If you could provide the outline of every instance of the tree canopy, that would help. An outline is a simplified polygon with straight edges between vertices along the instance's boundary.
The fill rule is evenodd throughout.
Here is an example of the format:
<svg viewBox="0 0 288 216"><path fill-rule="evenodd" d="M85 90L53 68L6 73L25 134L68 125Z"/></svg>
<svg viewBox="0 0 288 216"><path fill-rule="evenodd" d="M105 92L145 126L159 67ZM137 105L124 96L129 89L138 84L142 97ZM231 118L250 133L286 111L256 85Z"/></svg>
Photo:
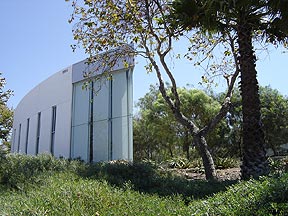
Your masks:
<svg viewBox="0 0 288 216"><path fill-rule="evenodd" d="M12 91L11 90L7 90L5 89L6 81L4 77L2 77L2 73L0 71L0 139L2 144L8 145L9 137L12 128L13 120L13 110L7 107L7 102L11 96L12 95Z"/></svg>
<svg viewBox="0 0 288 216"><path fill-rule="evenodd" d="M157 160L165 159L180 156L185 157L189 160L192 147L195 148L193 144L193 137L188 129L182 126L175 118L167 104L164 100L156 86L150 86L149 92L145 94L145 96L139 99L137 106L139 110L134 119L134 142L136 159L142 158ZM178 88L179 96L182 103L182 112L193 120L198 127L204 127L209 121L214 116L218 113L221 107L220 103L207 94L202 90L182 88ZM212 131L211 131L207 137L208 144L213 154L213 149L221 145L220 129L219 128L220 125L225 127L225 122L223 120L219 126Z"/></svg>

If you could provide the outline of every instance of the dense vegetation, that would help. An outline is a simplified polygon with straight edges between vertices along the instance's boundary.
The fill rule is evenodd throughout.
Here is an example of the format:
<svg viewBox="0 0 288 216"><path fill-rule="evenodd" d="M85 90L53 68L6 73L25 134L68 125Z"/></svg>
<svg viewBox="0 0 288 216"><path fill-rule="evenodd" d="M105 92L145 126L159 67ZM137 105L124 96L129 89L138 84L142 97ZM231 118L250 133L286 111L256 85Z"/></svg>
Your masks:
<svg viewBox="0 0 288 216"><path fill-rule="evenodd" d="M12 109L7 106L7 102L11 96L13 92L9 89L8 90L5 88L6 84L6 80L3 76L1 72L0 73L0 144L4 145L8 147L9 147L9 139L12 127L13 112ZM0 146L1 149L3 147L1 146Z"/></svg>
<svg viewBox="0 0 288 216"><path fill-rule="evenodd" d="M149 92L139 99L137 106L137 112L134 118L133 130L134 152L134 160L140 161L144 159L157 161L172 160L176 159L180 157L184 160L191 160L200 159L197 148L189 131L178 122L160 94L157 85L153 86L151 84ZM216 167L219 159L228 158L235 160L239 159L242 155L241 148L242 142L242 113L241 98L239 90L235 90L231 101L231 106L225 118L220 121L217 127L209 133L206 139ZM266 149L271 149L275 155L281 154L281 150L280 146L288 142L288 98L275 89L268 86L264 87L260 86L261 113L262 113L261 119L266 140L265 145ZM216 93L212 91L204 91L195 89L183 88L178 88L179 96L182 101L182 111L187 116L191 116L198 127L202 127L219 111L221 102L225 96L225 93Z"/></svg>
<svg viewBox="0 0 288 216"><path fill-rule="evenodd" d="M88 164L78 161L70 161L62 159L56 159L49 155L29 156L13 154L7 155L1 153L0 170L0 215L256 215L288 215L288 174L277 168L277 173L268 177L264 177L259 180L252 180L244 182L229 181L221 182L211 182L200 180L189 181L184 178L177 176L150 163L130 163L121 161L106 163Z"/></svg>

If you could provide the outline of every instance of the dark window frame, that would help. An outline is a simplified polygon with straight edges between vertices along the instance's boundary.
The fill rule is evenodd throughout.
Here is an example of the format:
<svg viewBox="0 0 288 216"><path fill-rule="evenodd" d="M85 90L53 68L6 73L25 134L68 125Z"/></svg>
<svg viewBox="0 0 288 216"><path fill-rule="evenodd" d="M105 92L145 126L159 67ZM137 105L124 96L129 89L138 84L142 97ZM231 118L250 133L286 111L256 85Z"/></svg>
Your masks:
<svg viewBox="0 0 288 216"><path fill-rule="evenodd" d="M28 150L29 135L30 120L30 118L28 118L27 121L26 135L25 146L25 154L27 154Z"/></svg>
<svg viewBox="0 0 288 216"><path fill-rule="evenodd" d="M40 136L41 124L41 112L38 112L37 121L37 126L36 141L36 156L39 152Z"/></svg>
<svg viewBox="0 0 288 216"><path fill-rule="evenodd" d="M18 141L17 151L19 154L20 150L21 138L21 123L19 124L19 128Z"/></svg>
<svg viewBox="0 0 288 216"><path fill-rule="evenodd" d="M56 106L52 106L52 112L51 127L51 135L50 140L51 138L50 145L50 152L53 156L54 155L55 139L56 130L56 126L57 110L57 106L55 105Z"/></svg>

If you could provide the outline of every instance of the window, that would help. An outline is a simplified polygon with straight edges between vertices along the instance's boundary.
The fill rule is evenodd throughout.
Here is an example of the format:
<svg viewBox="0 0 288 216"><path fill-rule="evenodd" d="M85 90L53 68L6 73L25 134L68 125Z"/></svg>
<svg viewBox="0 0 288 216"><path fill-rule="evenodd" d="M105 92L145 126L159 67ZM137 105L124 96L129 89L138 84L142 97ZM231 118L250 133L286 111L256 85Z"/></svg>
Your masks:
<svg viewBox="0 0 288 216"><path fill-rule="evenodd" d="M25 153L26 155L28 151L28 147L29 133L29 128L30 120L28 117L27 122L26 136L25 145Z"/></svg>
<svg viewBox="0 0 288 216"><path fill-rule="evenodd" d="M40 135L41 119L41 112L39 112L38 115L37 123L37 127L36 142L36 156L39 152L39 149Z"/></svg>
<svg viewBox="0 0 288 216"><path fill-rule="evenodd" d="M13 146L12 148L15 152L15 148L16 136L16 129L14 129L13 140Z"/></svg>
<svg viewBox="0 0 288 216"><path fill-rule="evenodd" d="M56 121L56 106L53 106L52 109L52 117L51 132L51 140L50 151L52 155L54 155L54 151L55 137Z"/></svg>
<svg viewBox="0 0 288 216"><path fill-rule="evenodd" d="M108 160L112 160L113 158L113 127L112 122L113 114L113 80L110 80L109 83L109 95L110 93L108 104L109 108L108 113L108 125L109 123L108 130Z"/></svg>
<svg viewBox="0 0 288 216"><path fill-rule="evenodd" d="M89 128L90 132L89 143L89 161L92 162L93 160L93 120L94 122L93 118L94 112L93 114L94 92L94 84L95 83L91 82L91 89L89 93L90 95L89 94L90 101L90 105L89 109L90 107L89 120Z"/></svg>
<svg viewBox="0 0 288 216"><path fill-rule="evenodd" d="M20 150L21 136L21 123L19 126L18 142L18 145L17 152L21 151Z"/></svg>

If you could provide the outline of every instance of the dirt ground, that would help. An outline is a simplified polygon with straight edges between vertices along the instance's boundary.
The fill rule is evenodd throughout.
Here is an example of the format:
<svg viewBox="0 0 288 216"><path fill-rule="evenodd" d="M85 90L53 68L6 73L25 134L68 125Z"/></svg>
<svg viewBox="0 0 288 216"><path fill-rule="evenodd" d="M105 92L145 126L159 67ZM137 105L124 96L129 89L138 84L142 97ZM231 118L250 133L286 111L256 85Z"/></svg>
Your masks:
<svg viewBox="0 0 288 216"><path fill-rule="evenodd" d="M231 168L227 169L217 169L217 176L220 181L231 180L239 180L240 178L240 168ZM171 171L176 173L177 175L182 176L188 179L188 180L205 179L205 175L203 171L201 171L193 169L172 169Z"/></svg>

